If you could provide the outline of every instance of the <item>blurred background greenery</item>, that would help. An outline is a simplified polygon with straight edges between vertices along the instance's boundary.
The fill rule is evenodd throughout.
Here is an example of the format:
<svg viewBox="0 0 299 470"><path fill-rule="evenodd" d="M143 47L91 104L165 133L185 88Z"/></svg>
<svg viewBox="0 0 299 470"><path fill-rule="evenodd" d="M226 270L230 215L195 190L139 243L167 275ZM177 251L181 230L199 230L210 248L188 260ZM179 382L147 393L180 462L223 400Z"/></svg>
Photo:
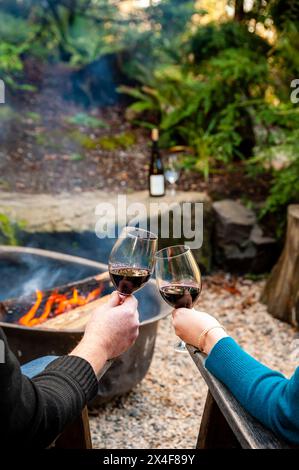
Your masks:
<svg viewBox="0 0 299 470"><path fill-rule="evenodd" d="M299 199L299 104L290 102L291 81L299 77L299 0L208 0L204 1L174 0L137 0L133 1L97 0L1 0L0 5L0 77L4 80L11 95L37 92L39 87L38 77L33 77L25 70L37 62L61 66L72 71L72 97L87 108L96 103L100 106L112 106L121 100L126 109L125 116L134 126L150 128L157 125L161 130L161 145L166 148L180 147L183 166L199 172L208 180L210 174L219 171L234 171L235 162L243 161L247 173L258 178L266 172L271 175L269 192L261 209L261 218L273 212L279 229L285 218L285 206Z"/></svg>

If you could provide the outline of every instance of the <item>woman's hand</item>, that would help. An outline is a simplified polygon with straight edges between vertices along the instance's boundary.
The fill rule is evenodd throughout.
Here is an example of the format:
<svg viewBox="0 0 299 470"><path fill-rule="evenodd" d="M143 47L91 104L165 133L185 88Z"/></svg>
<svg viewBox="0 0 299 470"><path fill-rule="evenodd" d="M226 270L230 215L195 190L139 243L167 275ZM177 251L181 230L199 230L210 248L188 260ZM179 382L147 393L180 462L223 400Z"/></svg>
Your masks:
<svg viewBox="0 0 299 470"><path fill-rule="evenodd" d="M207 328L220 325L220 323L212 316L205 312L196 310L194 309L180 308L174 310L172 314L173 318L173 324L176 333L183 341L200 349L202 349L207 355L216 343L221 339L228 336L224 329L219 328L215 328L210 331L199 341L201 333Z"/></svg>

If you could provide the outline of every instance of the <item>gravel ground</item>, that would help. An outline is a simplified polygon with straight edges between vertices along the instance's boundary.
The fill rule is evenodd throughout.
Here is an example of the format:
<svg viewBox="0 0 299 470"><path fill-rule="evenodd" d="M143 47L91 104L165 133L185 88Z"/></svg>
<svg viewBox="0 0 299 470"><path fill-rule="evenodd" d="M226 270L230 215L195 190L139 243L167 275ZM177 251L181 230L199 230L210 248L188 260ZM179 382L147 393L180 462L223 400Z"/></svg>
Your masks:
<svg viewBox="0 0 299 470"><path fill-rule="evenodd" d="M95 448L122 448L126 449L141 448L194 448L204 404L207 388L189 356L173 352L175 338L169 317L160 323L154 357L149 371L145 379L127 396L117 399L98 409L98 415L90 417L93 443ZM298 363L298 355L294 349L294 340L299 337L294 328L271 317L267 312L265 306L258 301L263 285L263 281L254 282L243 278L233 279L220 273L205 279L198 308L213 313L225 326L230 334L250 353L270 367L277 369L290 377Z"/></svg>

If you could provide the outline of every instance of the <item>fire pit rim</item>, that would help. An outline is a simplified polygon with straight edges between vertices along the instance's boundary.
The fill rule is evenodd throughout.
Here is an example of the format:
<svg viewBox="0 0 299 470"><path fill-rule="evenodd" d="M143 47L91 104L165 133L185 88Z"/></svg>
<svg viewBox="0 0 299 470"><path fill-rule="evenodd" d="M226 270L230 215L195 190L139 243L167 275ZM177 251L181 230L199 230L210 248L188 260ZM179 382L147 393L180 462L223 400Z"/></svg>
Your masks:
<svg viewBox="0 0 299 470"><path fill-rule="evenodd" d="M94 261L84 258L53 251L36 248L26 247L16 247L12 246L0 245L0 255L9 253L14 254L25 254L39 256L56 260L61 261L88 266L104 271L108 271L108 265L104 263ZM57 336L57 333L65 334L66 332L72 334L81 334L85 331L81 329L67 329L59 330L52 328L42 328L42 326L35 328L22 325L0 321L0 327L2 327L27 331L38 331L50 334L55 333ZM168 316L171 312L168 305L161 300L161 306L159 315L153 317L143 321L139 324L144 325L156 322ZM156 282L151 278L147 283L156 286Z"/></svg>
<svg viewBox="0 0 299 470"><path fill-rule="evenodd" d="M17 254L21 255L23 254L34 255L61 261L77 264L85 264L85 266L88 266L101 269L107 269L107 265L104 263L93 261L89 259L50 250L46 250L37 248L17 246L12 246L0 245L0 258L2 254Z"/></svg>
<svg viewBox="0 0 299 470"><path fill-rule="evenodd" d="M107 402L113 398L126 394L144 378L150 366L154 352L159 320L169 315L171 309L162 299L159 293L154 280L149 280L150 293L149 297L142 295L143 289L139 299L141 304L147 301L149 306L153 307L152 312L154 316L140 323L139 335L133 346L119 357L114 360L113 365L100 380L97 397L93 401L93 406L100 405ZM59 356L67 354L78 344L84 332L83 330L66 330L46 329L41 326L37 328L4 322L0 322L0 327L2 327L7 335L11 348L18 359L23 364L43 355L52 355ZM103 271L107 270L107 265L82 258L44 250L29 248L0 246L0 256L5 254L9 256L9 251L12 255L32 254L44 256L50 255L52 259L68 261L78 264L84 264ZM122 377L121 383L118 377Z"/></svg>

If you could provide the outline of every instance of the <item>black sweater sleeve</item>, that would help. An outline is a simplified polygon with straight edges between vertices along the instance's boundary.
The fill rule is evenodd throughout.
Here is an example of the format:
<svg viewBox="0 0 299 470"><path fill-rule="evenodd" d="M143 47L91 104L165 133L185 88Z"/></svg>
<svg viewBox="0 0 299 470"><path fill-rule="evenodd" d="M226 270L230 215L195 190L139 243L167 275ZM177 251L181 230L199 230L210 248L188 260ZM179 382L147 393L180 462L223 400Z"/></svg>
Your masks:
<svg viewBox="0 0 299 470"><path fill-rule="evenodd" d="M83 359L75 356L63 356L50 363L46 369L31 380L22 375L19 363L14 355L10 350L5 335L0 327L0 340L4 346L4 363L0 363L0 438L1 446L9 446L12 442L15 447L45 447L51 444L67 424L75 419L80 413L85 404L97 394L97 380L93 370L89 363Z"/></svg>

